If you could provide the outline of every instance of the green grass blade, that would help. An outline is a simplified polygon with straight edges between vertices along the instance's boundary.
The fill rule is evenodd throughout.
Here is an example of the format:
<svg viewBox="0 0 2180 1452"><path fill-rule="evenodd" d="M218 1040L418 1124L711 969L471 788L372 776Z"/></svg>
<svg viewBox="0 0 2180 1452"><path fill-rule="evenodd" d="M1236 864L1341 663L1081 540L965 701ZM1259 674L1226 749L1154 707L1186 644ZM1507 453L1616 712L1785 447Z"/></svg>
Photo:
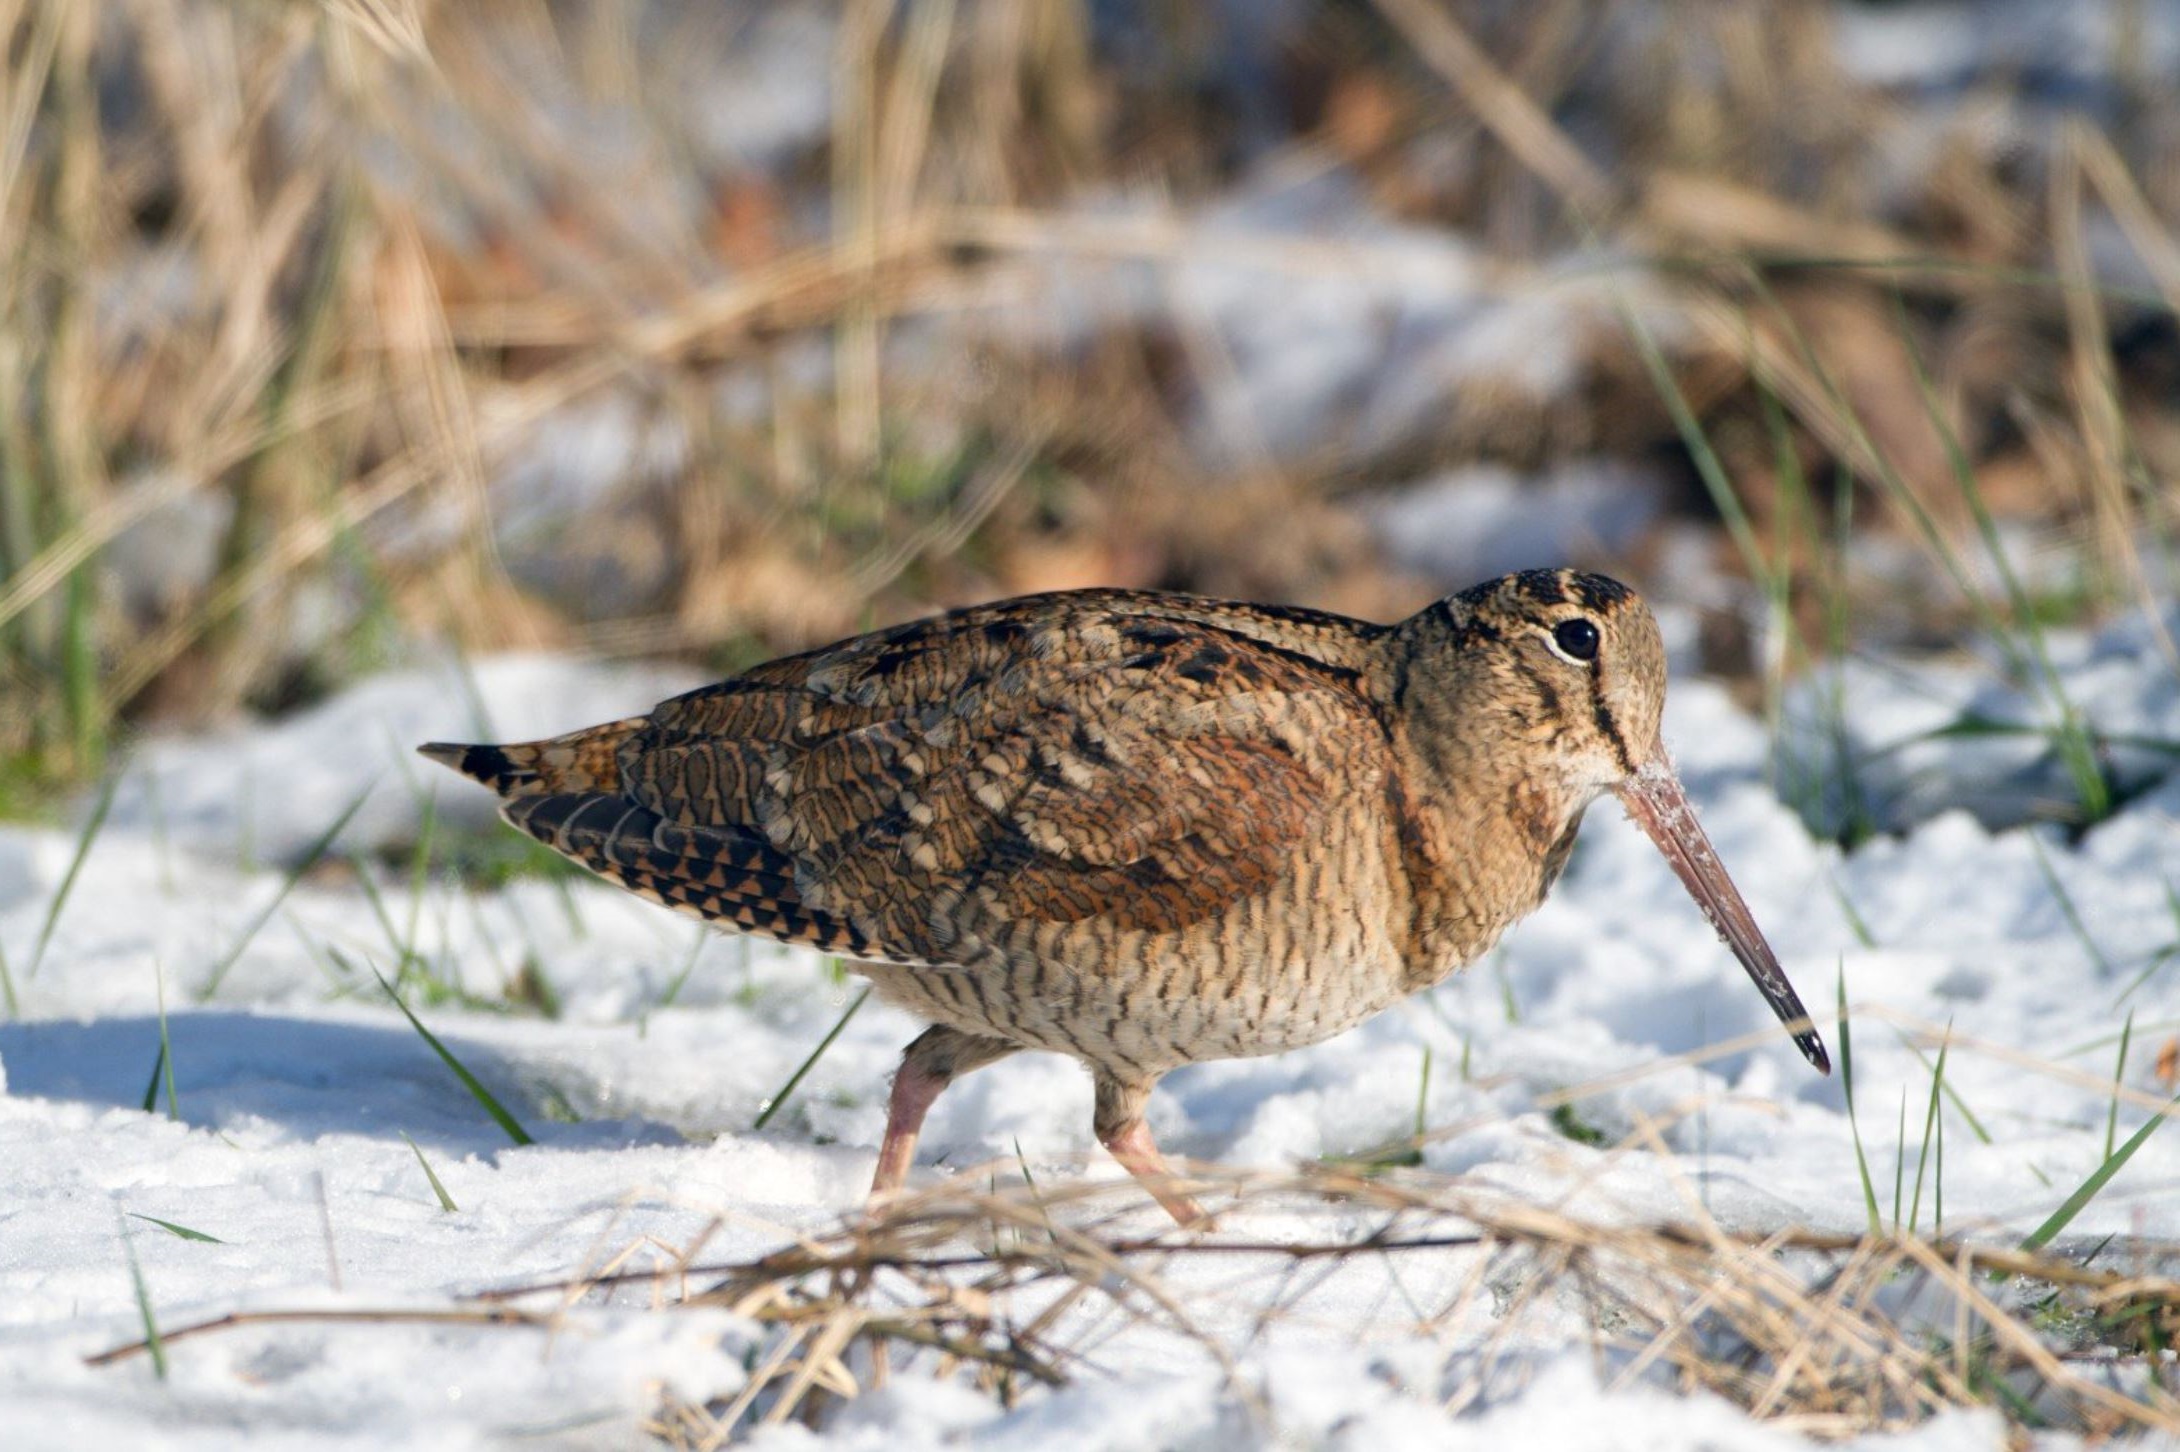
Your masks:
<svg viewBox="0 0 2180 1452"><path fill-rule="evenodd" d="M2048 740L2052 732L2050 727L1989 716L1969 709L1944 724L1909 734L1867 751L1865 760L1875 760L1920 744L1945 740L2031 737ZM2180 758L2180 741L2141 733L2096 730L2088 732L2091 748L2120 747Z"/></svg>
<svg viewBox="0 0 2180 1452"><path fill-rule="evenodd" d="M518 1145L531 1145L535 1140L472 1072L424 1025L395 991L393 985L371 964L371 970L392 1002L399 1008L415 1030L512 1141ZM339 951L329 947L328 951L340 960Z"/></svg>
<svg viewBox="0 0 2180 1452"><path fill-rule="evenodd" d="M146 808L158 866L161 891L171 898L176 890L169 834L157 770L147 766L144 775Z"/></svg>
<svg viewBox="0 0 2180 1452"><path fill-rule="evenodd" d="M1730 474L1712 445L1655 338L1625 296L1616 296L1617 309L1628 337L1634 342L1656 393L1663 402L1697 472L1752 576L1772 594L1774 569L1764 555L1749 516L1731 482Z"/></svg>
<svg viewBox="0 0 2180 1452"><path fill-rule="evenodd" d="M2158 970L2180 955L2180 936L2150 955L2149 959L2112 1001L2112 1007L2117 1007L2134 996L2134 990L2156 976ZM2180 892L2173 892L2170 878L2165 883L2165 908L2173 917L2173 926L2180 930ZM7 964L0 964L0 973L7 969Z"/></svg>
<svg viewBox="0 0 2180 1452"><path fill-rule="evenodd" d="M25 974L26 982L35 980L56 927L86 859L106 819L120 781L120 772L108 776L77 840L73 855L46 913Z"/></svg>
<svg viewBox="0 0 2180 1452"><path fill-rule="evenodd" d="M1850 1021L1844 991L1843 959L1840 961L1836 979L1837 1017L1837 1036L1839 1041L1843 1089L1871 1236L1881 1232L1881 1215L1859 1130L1854 1100L1854 1075Z"/></svg>
<svg viewBox="0 0 2180 1452"><path fill-rule="evenodd" d="M400 949L400 932L393 922L382 893L375 880L371 864L363 854L352 854L350 860L359 886L390 950L398 956Z"/></svg>
<svg viewBox="0 0 2180 1452"><path fill-rule="evenodd" d="M851 1003L829 1031L793 1073L782 1087L761 1109L752 1126L752 1132L761 1131L787 1101L813 1066L835 1041L870 995L871 989L866 987Z"/></svg>
<svg viewBox="0 0 2180 1452"><path fill-rule="evenodd" d="M2180 1106L2180 1096L2175 1096L2116 1150L2105 1158L2098 1168L2040 1225L2021 1241L2021 1249L2033 1251L2039 1249L2056 1237L2095 1197L2149 1138Z"/></svg>
<svg viewBox="0 0 2180 1452"><path fill-rule="evenodd" d="M2093 824L2111 814L2112 791L2080 713L2066 692L2063 678L2052 661L2040 619L2006 551L1972 466L1914 346L1912 331L1901 295L1895 290L1893 298L1898 333L1928 419L1940 439L1957 486L2011 605L2014 627L2027 638L2034 670L2029 677L2054 714L2047 739L2074 781L2084 820Z"/></svg>
<svg viewBox="0 0 2180 1452"><path fill-rule="evenodd" d="M2124 1024L2113 1082L2113 1091L2108 1108L2107 1125L2104 1148L2104 1156L2108 1161L2113 1153L2116 1136L2116 1123L2131 1038L2133 1013L2130 1009Z"/></svg>
<svg viewBox="0 0 2180 1452"><path fill-rule="evenodd" d="M156 1109L159 1090L167 1061L168 1047L163 1035L141 1102L142 1111L149 1114Z"/></svg>
<svg viewBox="0 0 2180 1452"><path fill-rule="evenodd" d="M1933 1239L1943 1239L1943 1193L1945 1138L1944 1120L1941 1114L1936 1121L1937 1134L1934 1197L1934 1212Z"/></svg>
<svg viewBox="0 0 2180 1452"><path fill-rule="evenodd" d="M1049 1214L1042 1203L1041 1194L1036 1184L1017 1136L1012 1140L1019 1167L1031 1200L1038 1208L1046 1224L1047 1235L1056 1248L1059 1244L1056 1230L1051 1223Z"/></svg>
<svg viewBox="0 0 2180 1452"><path fill-rule="evenodd" d="M688 954L680 969L670 981L657 1000L639 1015L637 1025L639 1038L647 1036L649 1019L652 1013L672 1007L696 967L708 938L710 930L700 923Z"/></svg>
<svg viewBox="0 0 2180 1452"><path fill-rule="evenodd" d="M1881 485L1888 496L1907 515L1958 594L2017 677L2032 679L2030 666L2017 641L1976 586L1935 518L1879 447L1841 385L1825 365L1808 336L1760 273L1751 271L1746 280L1767 305L1768 314L1794 344L1802 362L1823 391L1854 447L1854 466Z"/></svg>
<svg viewBox="0 0 2180 1452"><path fill-rule="evenodd" d="M409 913L405 936L399 946L400 964L396 974L397 981L412 964L422 966L416 947L437 826L436 787L425 798L419 837L411 869Z"/></svg>
<svg viewBox="0 0 2180 1452"><path fill-rule="evenodd" d="M2140 973L2133 979L2115 1002L2115 1006L2122 1003L2151 979L2169 962L2180 960L2180 943L2166 945L2151 955Z"/></svg>
<svg viewBox="0 0 2180 1452"><path fill-rule="evenodd" d="M678 973L669 983L656 1003L655 1008L661 1009L672 1007L694 970L710 938L711 930L703 925L699 925L688 956Z"/></svg>
<svg viewBox="0 0 2180 1452"><path fill-rule="evenodd" d="M526 958L513 986L520 991L509 996L532 1003L543 1017L550 1020L559 1020L565 1012L564 1001L545 969L542 960L534 955Z"/></svg>
<svg viewBox="0 0 2180 1452"><path fill-rule="evenodd" d="M2126 987L2115 1002L2115 1006L2122 1003L2149 980L2168 962L2180 958L2180 938L2151 954L2144 968ZM2164 887L2168 908L2175 920L2176 929L2180 929L2180 893L2168 879ZM0 974L4 974L4 961L0 961Z"/></svg>
<svg viewBox="0 0 2180 1452"><path fill-rule="evenodd" d="M1913 1234L1919 1225L1919 1210L1927 1163L1933 1144L1933 1137L1938 1121L1944 1070L1949 1047L1950 1023L1932 1074L1932 1082L1918 1157L1918 1164L1910 1207L1909 1230Z"/></svg>
<svg viewBox="0 0 2180 1452"><path fill-rule="evenodd" d="M1505 1021L1509 1024L1518 1024L1521 1020L1520 1007L1511 980L1506 971L1503 953L1494 953L1492 960L1493 970L1499 985Z"/></svg>
<svg viewBox="0 0 2180 1452"><path fill-rule="evenodd" d="M94 622L97 574L89 559L69 573L63 597L63 698L78 769L96 772L103 758L107 737L105 712L102 706L98 630Z"/></svg>
<svg viewBox="0 0 2180 1452"><path fill-rule="evenodd" d="M1940 1080L1940 1085L1946 1098L1962 1116L1978 1139L1986 1145L1995 1143L1985 1126L1950 1080ZM1933 1073L1933 1066L1930 1060L1904 1031L1894 1030L1899 1040L1927 1073Z"/></svg>
<svg viewBox="0 0 2180 1452"><path fill-rule="evenodd" d="M1604 1146L1608 1140L1604 1131L1582 1119L1569 1102L1554 1106L1548 1120L1562 1136L1573 1142L1594 1148ZM1418 1154L1416 1162L1421 1162Z"/></svg>
<svg viewBox="0 0 2180 1452"><path fill-rule="evenodd" d="M215 965L197 996L200 1002L209 1001L217 992L225 977L256 935L275 914L299 880L321 860L376 787L375 780L363 788L330 825L309 845L301 859L284 877L273 899L248 925L236 941Z"/></svg>
<svg viewBox="0 0 2180 1452"><path fill-rule="evenodd" d="M1876 817L1857 762L1848 721L1843 663L1847 659L1852 643L1852 606L1846 583L1847 561L1854 552L1854 473L1843 459L1836 465L1833 494L1833 527L1829 552L1831 567L1825 592L1824 643L1829 662L1824 674L1826 686L1820 697L1834 766L1844 796L1840 838L1843 846L1853 847L1876 833Z"/></svg>
<svg viewBox="0 0 2180 1452"><path fill-rule="evenodd" d="M168 1361L155 1316L148 1287L124 1221L119 1227L143 1328L145 1344L158 1379L166 1380Z"/></svg>
<svg viewBox="0 0 2180 1452"><path fill-rule="evenodd" d="M1836 878L1828 876L1828 882L1842 914L1861 947L1874 950L1878 945L1869 927Z"/></svg>
<svg viewBox="0 0 2180 1452"><path fill-rule="evenodd" d="M20 1004L16 988L5 952L4 946L0 946L0 997L4 997L7 1014L12 1019L20 1016Z"/></svg>
<svg viewBox="0 0 2180 1452"><path fill-rule="evenodd" d="M1895 1165L1895 1180L1893 1188L1893 1210L1892 1221L1896 1231L1903 1223L1901 1215L1903 1198L1904 1181L1905 1105L1905 1086L1901 1089L1898 1118Z"/></svg>
<svg viewBox="0 0 2180 1452"><path fill-rule="evenodd" d="M583 1116L560 1086L550 1081L544 1081L538 1087L538 1093L546 1118L550 1121L569 1124L583 1123Z"/></svg>
<svg viewBox="0 0 2180 1452"><path fill-rule="evenodd" d="M1427 1133L1426 1122L1427 1102L1433 1064L1433 1052L1427 1043L1424 1047L1415 1112L1415 1138L1419 1143Z"/></svg>
<svg viewBox="0 0 2180 1452"><path fill-rule="evenodd" d="M412 1150L443 1211L450 1213L458 1213L458 1207L429 1163L419 1145L404 1131L402 1137Z"/></svg>
<svg viewBox="0 0 2180 1452"><path fill-rule="evenodd" d="M127 1212L131 1217L150 1223L181 1239L194 1242L214 1244L225 1244L229 1243L218 1237L157 1217L135 1212Z"/></svg>
<svg viewBox="0 0 2180 1452"><path fill-rule="evenodd" d="M2073 933L2101 975L2108 978L2114 974L2113 966L2089 932L2087 926L2074 901L2059 878L2042 844L2033 831L2025 834L2043 875Z"/></svg>
<svg viewBox="0 0 2180 1452"><path fill-rule="evenodd" d="M163 972L155 959L155 991L158 1011L159 1047L151 1075L146 1087L142 1105L144 1112L149 1113L154 1110L161 1085L165 1086L167 1102L167 1116L171 1121L180 1119L173 1070L173 1060L163 988Z"/></svg>

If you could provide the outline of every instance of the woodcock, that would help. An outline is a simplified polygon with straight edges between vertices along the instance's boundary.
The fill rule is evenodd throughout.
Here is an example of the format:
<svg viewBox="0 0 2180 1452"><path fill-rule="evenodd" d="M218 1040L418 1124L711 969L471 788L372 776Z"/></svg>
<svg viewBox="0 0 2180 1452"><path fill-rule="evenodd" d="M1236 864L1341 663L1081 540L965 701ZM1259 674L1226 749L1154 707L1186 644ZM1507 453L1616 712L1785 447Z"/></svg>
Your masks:
<svg viewBox="0 0 2180 1452"><path fill-rule="evenodd" d="M908 1046L894 1084L873 1195L903 1185L926 1110L950 1080L1025 1048L1074 1055L1094 1076L1097 1137L1183 1223L1201 1214L1168 1173L1143 1117L1159 1077L1191 1061L1275 1053L1332 1037L1471 962L1542 900L1567 862L1584 809L1609 789L1657 844L1816 1068L1830 1067L1808 1016L1689 808L1659 736L1667 667L1657 623L1641 598L1608 577L1565 570L1523 572L1475 586L1390 627L1307 610L1109 589L1038 595L957 611L768 663L628 719L525 745L425 745L422 752L492 787L510 824L636 894L725 927L846 956L888 1000L933 1023Z"/></svg>

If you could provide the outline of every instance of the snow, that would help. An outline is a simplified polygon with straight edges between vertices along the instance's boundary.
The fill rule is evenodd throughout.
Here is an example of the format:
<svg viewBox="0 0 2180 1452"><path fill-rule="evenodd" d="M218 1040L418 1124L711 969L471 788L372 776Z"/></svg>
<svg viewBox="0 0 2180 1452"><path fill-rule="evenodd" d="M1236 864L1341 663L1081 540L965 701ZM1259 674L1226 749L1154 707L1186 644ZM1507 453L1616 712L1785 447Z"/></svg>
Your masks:
<svg viewBox="0 0 2180 1452"><path fill-rule="evenodd" d="M2079 92L2127 67L2140 67L2151 73L2167 72L2180 52L2180 9L2165 0L2119 8L2078 0L1928 0L1906 6L1839 5L1831 13L1836 55L1842 70L1855 80L1881 86L1967 89L1976 79L2026 70L2051 93Z"/></svg>
<svg viewBox="0 0 2180 1452"><path fill-rule="evenodd" d="M1996 826L2052 818L2078 795L2064 761L2053 745L2053 729L2070 707L2096 742L2098 759L2120 795L2146 790L2180 765L2180 663L2169 657L2171 633L2180 629L2180 611L2167 610L2162 639L2151 616L2137 612L2096 631L2046 630L2042 650L2050 672L2032 666L2038 685L2009 682L1989 664L1962 658L1903 661L1860 658L1806 676L1791 689L1786 706L1789 755L1812 778L1827 779L1841 739L1858 765L1853 776L1864 808L1882 830L1898 831L1958 808ZM1837 780L1828 780L1812 814L1827 831L1837 829L1847 813ZM1968 736L1933 735L1965 721L2002 729Z"/></svg>
<svg viewBox="0 0 2180 1452"><path fill-rule="evenodd" d="M916 1024L873 1001L855 1016L766 1131L749 1126L855 991L810 955L716 936L600 884L529 879L474 892L435 878L414 898L401 859L435 785L441 833L486 829L483 794L397 756L428 736L534 736L636 710L691 682L674 667L610 667L530 654L382 675L296 718L142 746L31 975L30 961L75 852L74 828L0 828L0 935L21 1009L0 1027L0 1419L12 1447L633 1445L663 1401L731 1400L771 1333L716 1310L656 1312L637 1294L573 1307L554 1330L448 1325L262 1324L172 1344L165 1381L142 1358L91 1368L84 1357L141 1335L129 1249L163 1328L240 1310L442 1307L464 1292L573 1275L626 1252L644 1270L703 1238L706 1259L747 1258L835 1225L859 1204L882 1126L885 1078ZM1812 1075L1651 844L1605 800L1555 895L1490 957L1433 992L1315 1049L1176 1072L1153 1099L1152 1124L1169 1150L1212 1163L1279 1170L1408 1135L1429 1050L1427 1169L1609 1221L1683 1218L1693 1194L1728 1228L1859 1230L1865 1217L1841 1082ZM2180 959L2129 988L2180 936L2167 885L2180 879L2180 776L2150 781L2080 839L1939 808L1847 854L1817 840L1767 783L1767 735L1713 683L1677 681L1665 727L1707 831L1830 1041L1835 974L1858 1009L1854 1047L1860 1131L1873 1168L1917 1158L1929 1053L1901 1025L1952 1026L1947 1076L1992 1138L1950 1118L1944 1169L1947 1225L2018 1236L2100 1161L2118 1031L2135 1014L2122 1134L2159 1098L2154 1049L2180 1026ZM1417 1333L1376 1263L1333 1273L1294 1316L1251 1336L1270 1277L1175 1265L1196 1317L1234 1349L1255 1414L1200 1350L1144 1328L1103 1342L1097 1370L1009 1409L919 1358L822 1426L765 1429L762 1448L1239 1446L1273 1435L1305 1445L1797 1448L1803 1439L1708 1397L1602 1385L1573 1310L1558 1343L1531 1328L1512 1376L1450 1417L1443 1409L1491 1316ZM971 1076L938 1101L919 1158L919 1183L988 1165L1047 1184L1119 1175L1092 1140L1087 1076L1066 1060L1027 1053ZM2180 736L2174 679L2139 619L2054 649L2097 709L2132 730ZM2068 1233L2180 1236L2180 1135L2154 1136ZM371 981L407 955L442 991L412 994L423 1019L536 1139L512 1145ZM1233 1212L1221 1233L1270 1238L1363 1233L1363 1211L1296 1200ZM1922 670L1892 664L1854 677L1850 720L1916 726ZM1853 1445L1933 1452L1999 1441L1995 1417L1962 1413ZM282 868L374 780L340 854L382 852L286 885ZM1608 1141L1592 1148L1554 1130L1544 1096L1602 1082L1574 1106ZM178 1118L144 1110L165 1005ZM1451 1294L1468 1263L1405 1264L1402 1293ZM1936 742L1918 770L1974 775L1977 743ZM549 984L558 1016L498 1010L519 980ZM2023 1069L2003 1047L2079 1070L2077 1079ZM1610 1146L1647 1123L1669 1152ZM1660 1061L1747 1036L1701 1063ZM458 1208L438 1206L420 1153ZM191 1242L141 1216L219 1237Z"/></svg>
<svg viewBox="0 0 2180 1452"><path fill-rule="evenodd" d="M1657 523L1666 488L1655 472L1607 458L1576 458L1531 478L1497 464L1470 464L1386 492L1362 506L1388 559L1451 590L1477 580L1524 569L1553 567L1563 560L1625 557L1637 540Z"/></svg>
<svg viewBox="0 0 2180 1452"><path fill-rule="evenodd" d="M1531 269L1499 265L1459 235L1393 220L1373 201L1359 176L1312 153L1266 162L1215 202L1184 210L1135 196L1078 199L1046 237L1054 252L998 279L957 324L968 335L1065 357L1125 323L1169 332L1191 353L1194 395L1184 402L1184 432L1198 460L1213 474L1332 458L1358 463L1396 455L1446 430L1451 416L1562 400L1589 374L1600 338L1621 336L1629 314L1662 343L1677 341L1682 325L1639 260L1607 253L1577 253ZM934 329L916 355L917 371L928 372L960 348Z"/></svg>
<svg viewBox="0 0 2180 1452"><path fill-rule="evenodd" d="M511 653L472 663L453 659L382 676L279 722L196 739L154 739L141 745L130 772L117 787L111 812L114 825L227 860L286 862L297 859L352 802L371 792L335 846L344 851L415 840L428 799L460 825L481 826L494 818L491 802L479 793L438 790L448 785L414 756L414 746L427 740L493 740L501 722L520 722L519 734L535 738L647 710L657 701L702 683L698 675L680 666L573 662L545 655Z"/></svg>

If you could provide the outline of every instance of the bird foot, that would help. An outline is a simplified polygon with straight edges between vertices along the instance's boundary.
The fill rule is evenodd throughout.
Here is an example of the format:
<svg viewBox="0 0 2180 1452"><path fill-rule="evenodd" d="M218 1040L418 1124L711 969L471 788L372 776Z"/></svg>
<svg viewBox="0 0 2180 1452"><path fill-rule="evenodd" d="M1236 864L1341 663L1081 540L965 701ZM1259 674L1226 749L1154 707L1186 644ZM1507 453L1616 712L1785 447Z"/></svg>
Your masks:
<svg viewBox="0 0 2180 1452"><path fill-rule="evenodd" d="M1157 1146L1146 1121L1137 1119L1100 1138L1117 1161L1132 1174L1183 1229L1208 1229L1212 1218L1184 1188L1185 1181L1175 1173Z"/></svg>

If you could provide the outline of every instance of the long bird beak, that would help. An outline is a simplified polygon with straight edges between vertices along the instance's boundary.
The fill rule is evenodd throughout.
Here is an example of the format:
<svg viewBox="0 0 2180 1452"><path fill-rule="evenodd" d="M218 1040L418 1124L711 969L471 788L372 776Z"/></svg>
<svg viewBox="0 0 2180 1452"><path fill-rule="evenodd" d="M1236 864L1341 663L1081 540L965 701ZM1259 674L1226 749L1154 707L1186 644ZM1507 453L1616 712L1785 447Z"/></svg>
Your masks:
<svg viewBox="0 0 2180 1452"><path fill-rule="evenodd" d="M1631 818L1650 836L1790 1033L1802 1056L1821 1073L1829 1074L1830 1058L1809 1016L1700 825L1678 779L1661 748L1658 756L1615 787Z"/></svg>

